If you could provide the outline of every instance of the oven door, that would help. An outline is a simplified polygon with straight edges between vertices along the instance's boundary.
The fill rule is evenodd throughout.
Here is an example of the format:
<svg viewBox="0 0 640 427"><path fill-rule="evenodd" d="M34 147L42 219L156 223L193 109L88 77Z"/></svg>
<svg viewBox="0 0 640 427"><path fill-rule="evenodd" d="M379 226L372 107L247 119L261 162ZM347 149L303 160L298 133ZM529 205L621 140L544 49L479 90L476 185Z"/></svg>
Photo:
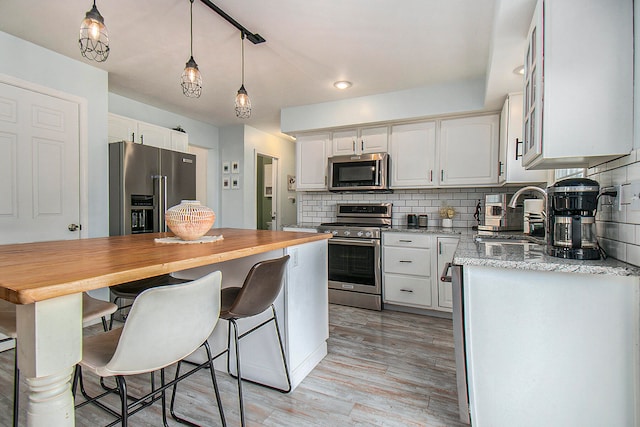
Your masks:
<svg viewBox="0 0 640 427"><path fill-rule="evenodd" d="M353 239L333 238L328 240L328 268L329 288L357 292L375 294L381 294L381 272L380 249L380 240L374 239Z"/></svg>

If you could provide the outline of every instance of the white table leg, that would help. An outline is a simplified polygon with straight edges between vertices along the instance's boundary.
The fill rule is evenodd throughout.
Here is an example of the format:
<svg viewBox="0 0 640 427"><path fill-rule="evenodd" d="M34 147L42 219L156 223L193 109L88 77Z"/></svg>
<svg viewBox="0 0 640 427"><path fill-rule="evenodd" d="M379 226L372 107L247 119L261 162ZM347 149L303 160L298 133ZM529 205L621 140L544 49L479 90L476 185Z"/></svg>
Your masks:
<svg viewBox="0 0 640 427"><path fill-rule="evenodd" d="M75 425L74 403L70 387L70 382L74 365L81 359L82 339L82 294L78 293L26 305L17 305L18 361L21 376L26 379L28 388L27 415L27 425L35 427L70 426Z"/></svg>

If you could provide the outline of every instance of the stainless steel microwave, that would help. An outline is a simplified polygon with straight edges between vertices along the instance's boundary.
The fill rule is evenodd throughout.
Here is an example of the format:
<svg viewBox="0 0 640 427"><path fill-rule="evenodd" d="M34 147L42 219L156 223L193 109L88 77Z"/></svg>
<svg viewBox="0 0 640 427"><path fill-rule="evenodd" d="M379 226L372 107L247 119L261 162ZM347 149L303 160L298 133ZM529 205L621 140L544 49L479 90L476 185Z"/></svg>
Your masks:
<svg viewBox="0 0 640 427"><path fill-rule="evenodd" d="M388 191L388 172L389 158L387 153L372 153L370 154L336 156L329 158L329 191Z"/></svg>

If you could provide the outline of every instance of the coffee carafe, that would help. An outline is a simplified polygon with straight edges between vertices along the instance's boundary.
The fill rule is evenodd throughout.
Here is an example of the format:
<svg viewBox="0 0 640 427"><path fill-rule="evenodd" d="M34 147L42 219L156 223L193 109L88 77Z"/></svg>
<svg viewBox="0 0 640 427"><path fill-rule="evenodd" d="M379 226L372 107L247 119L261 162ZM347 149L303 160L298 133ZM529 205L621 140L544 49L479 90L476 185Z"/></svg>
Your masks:
<svg viewBox="0 0 640 427"><path fill-rule="evenodd" d="M547 188L548 202L548 219L549 229L547 237L548 243L547 248L549 255L568 259L591 260L600 259L600 251L596 237L595 213L598 201L599 185L596 181L584 178L570 178L558 181Z"/></svg>

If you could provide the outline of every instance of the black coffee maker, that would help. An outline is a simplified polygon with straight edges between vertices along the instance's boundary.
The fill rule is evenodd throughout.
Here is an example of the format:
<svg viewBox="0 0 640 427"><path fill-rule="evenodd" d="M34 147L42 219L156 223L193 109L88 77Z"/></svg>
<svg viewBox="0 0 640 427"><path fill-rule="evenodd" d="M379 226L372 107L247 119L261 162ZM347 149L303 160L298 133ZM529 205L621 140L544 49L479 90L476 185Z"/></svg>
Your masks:
<svg viewBox="0 0 640 427"><path fill-rule="evenodd" d="M599 185L596 181L584 178L570 178L558 181L551 186L547 188L548 206L548 217L547 250L549 255L562 258L584 260L592 260L599 259L601 254L596 237L595 213L597 207L599 191Z"/></svg>

